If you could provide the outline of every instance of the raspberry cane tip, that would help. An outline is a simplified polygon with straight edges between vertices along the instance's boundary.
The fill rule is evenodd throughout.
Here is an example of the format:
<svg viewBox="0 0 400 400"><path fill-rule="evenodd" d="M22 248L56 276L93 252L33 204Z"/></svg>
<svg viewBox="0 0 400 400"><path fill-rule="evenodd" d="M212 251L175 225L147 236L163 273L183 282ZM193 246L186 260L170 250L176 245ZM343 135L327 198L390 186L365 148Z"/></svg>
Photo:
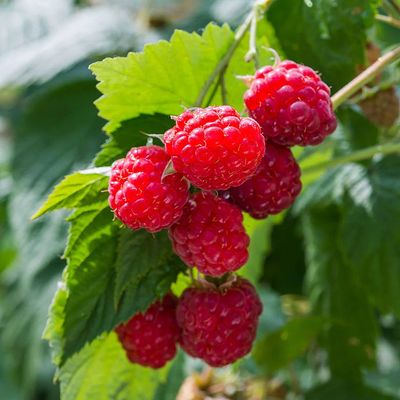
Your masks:
<svg viewBox="0 0 400 400"><path fill-rule="evenodd" d="M117 161L113 164L108 188L109 194L109 203L117 218L121 220L125 225L132 229L144 228L150 232L155 232L170 226L178 220L182 214L183 208L189 198L188 183L181 174L174 173L162 178L165 169L170 159L163 149L158 146L151 145L131 149L125 158Z"/></svg>
<svg viewBox="0 0 400 400"><path fill-rule="evenodd" d="M175 170L185 176L196 186L205 190L220 190L239 185L249 178L255 171L265 152L265 145L259 125L251 118L242 118L231 106L218 106L216 107L198 108L186 111L176 118L176 126L164 133L164 139L167 152L171 157Z"/></svg>

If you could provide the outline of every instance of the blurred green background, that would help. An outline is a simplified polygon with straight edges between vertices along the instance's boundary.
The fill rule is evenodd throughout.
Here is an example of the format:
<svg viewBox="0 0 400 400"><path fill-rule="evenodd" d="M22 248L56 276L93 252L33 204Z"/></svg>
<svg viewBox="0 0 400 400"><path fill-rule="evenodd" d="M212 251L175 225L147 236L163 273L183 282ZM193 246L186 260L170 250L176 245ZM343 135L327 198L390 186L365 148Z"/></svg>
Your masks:
<svg viewBox="0 0 400 400"><path fill-rule="evenodd" d="M145 43L169 38L174 28L198 32L210 21L227 22L235 28L252 5L249 0L85 0L0 0L0 380L0 398L10 400L42 400L59 398L59 387L53 383L54 369L51 363L48 345L41 337L46 321L48 309L64 266L61 256L66 242L67 230L64 213L54 213L34 222L29 220L54 185L69 172L88 167L106 137L102 132L104 121L99 118L93 102L99 95L95 81L88 69L88 65L107 56L125 55L129 51L141 50ZM262 278L266 288L262 295L269 309L261 323L269 332L280 327L287 316L296 313L302 314L302 306L309 307L302 296L305 267L303 236L298 216L287 213L274 228L258 234L271 237ZM377 369L365 375L367 382L385 393L400 397L400 323L390 314L379 317L381 333L377 348ZM316 351L296 362L295 368L271 376L270 383L290 381L292 387L307 389L329 378L324 351ZM370 34L383 48L400 40L398 31L378 24ZM279 383L273 387L275 398L290 398L291 394ZM234 370L226 373L222 381L233 386L239 379ZM283 5L289 16L291 8L290 2L282 0ZM285 47L285 51L295 58L297 49ZM322 392L309 399L328 399ZM285 39L277 27L275 32L284 45ZM254 366L250 363L245 369L251 377ZM343 117L354 118L349 110ZM271 20L280 16L272 13ZM354 400L349 389L349 400Z"/></svg>

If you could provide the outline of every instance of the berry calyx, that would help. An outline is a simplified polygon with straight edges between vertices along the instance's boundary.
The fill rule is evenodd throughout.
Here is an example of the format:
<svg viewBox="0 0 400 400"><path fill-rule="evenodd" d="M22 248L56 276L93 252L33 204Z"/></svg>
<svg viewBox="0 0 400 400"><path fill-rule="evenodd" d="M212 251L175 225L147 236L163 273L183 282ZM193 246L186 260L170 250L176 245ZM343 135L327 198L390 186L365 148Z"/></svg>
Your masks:
<svg viewBox="0 0 400 400"><path fill-rule="evenodd" d="M133 316L127 323L119 325L115 330L129 360L134 363L153 368L160 368L175 356L176 352L176 345L180 337L180 330L176 320L176 314L177 298L171 294L167 294L163 299L152 304L145 313L139 313Z"/></svg>
<svg viewBox="0 0 400 400"><path fill-rule="evenodd" d="M236 270L245 264L248 258L248 252L249 238L245 231L243 224L243 217L239 208L210 193L198 192L192 196L186 205L180 220L169 229L169 234L175 252L188 266L192 267L196 266L200 272L212 276L219 276Z"/></svg>
<svg viewBox="0 0 400 400"><path fill-rule="evenodd" d="M183 208L188 199L188 183L181 174L175 173L162 177L164 171L170 159L163 149L158 146L151 145L131 149L125 158L117 161L113 164L108 188L109 194L109 203L116 216L127 226L132 229L144 228L150 232L156 232L171 225L179 219L182 214Z"/></svg>
<svg viewBox="0 0 400 400"><path fill-rule="evenodd" d="M230 364L249 353L256 335L258 319L262 311L262 305L253 285L243 278L238 278L228 287L192 287L185 290L179 300L177 308L177 320L181 330L181 346L191 356L200 358L213 367L220 367Z"/></svg>
<svg viewBox="0 0 400 400"><path fill-rule="evenodd" d="M176 125L165 133L164 140L167 152L170 156L175 170L186 177L196 186L205 190L218 190L240 185L254 173L265 152L265 145L259 125L253 120L249 118L242 118L231 106L219 106L188 110L176 118Z"/></svg>
<svg viewBox="0 0 400 400"><path fill-rule="evenodd" d="M271 215L276 214L291 206L300 192L302 187L300 178L301 174L300 169L290 149L282 146L267 142L265 155L254 176L240 186L229 190L222 193L222 197L236 205L242 210L248 213L253 217L257 219L261 219Z"/></svg>
<svg viewBox="0 0 400 400"><path fill-rule="evenodd" d="M266 66L257 71L251 84L243 97L250 116L259 123L266 138L280 145L289 146L299 145L303 146L319 144L336 129L337 124L330 97L330 88L324 83L316 72L310 68L291 61L280 62L276 67Z"/></svg>

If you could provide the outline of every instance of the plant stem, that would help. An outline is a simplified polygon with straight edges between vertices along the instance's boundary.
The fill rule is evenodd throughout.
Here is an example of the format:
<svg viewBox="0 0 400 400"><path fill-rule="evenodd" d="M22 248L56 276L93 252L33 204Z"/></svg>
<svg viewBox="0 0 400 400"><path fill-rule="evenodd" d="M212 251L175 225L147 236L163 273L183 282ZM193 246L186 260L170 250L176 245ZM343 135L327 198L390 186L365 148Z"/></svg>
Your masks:
<svg viewBox="0 0 400 400"><path fill-rule="evenodd" d="M204 99L216 78L220 76L221 72L225 70L229 63L233 55L250 26L252 19L254 10L250 13L249 13L245 20L239 28L235 35L234 42L232 43L224 57L219 62L214 70L211 74L201 90L195 104L196 107L201 107Z"/></svg>
<svg viewBox="0 0 400 400"><path fill-rule="evenodd" d="M247 32L252 24L253 18L257 18L259 12L262 11L264 14L272 2L272 0L259 0L253 5L251 12L247 16L236 32L233 43L232 43L224 57L220 61L209 77L202 88L196 101L194 107L201 107L206 96L208 92L212 86L216 78L220 77L221 73L224 74L233 55Z"/></svg>
<svg viewBox="0 0 400 400"><path fill-rule="evenodd" d="M302 169L302 172L306 174L309 173L313 173L318 171L323 170L343 164L351 162L359 161L367 159L372 157L377 154L383 154L400 153L400 143L388 143L386 144L378 145L359 150L347 155L339 157L314 165Z"/></svg>
<svg viewBox="0 0 400 400"><path fill-rule="evenodd" d="M245 56L245 61L248 62L254 61L256 71L259 67L256 42L257 40L257 14L258 13L254 12L250 27L249 49Z"/></svg>
<svg viewBox="0 0 400 400"><path fill-rule="evenodd" d="M332 97L333 108L336 109L365 85L374 79L376 75L380 73L386 66L400 58L400 46L398 46L381 57L374 63L354 79L336 93Z"/></svg>
<svg viewBox="0 0 400 400"><path fill-rule="evenodd" d="M388 16L379 14L375 16L375 20L376 18L377 20L388 24L397 28L400 28L400 20L396 19L391 16Z"/></svg>

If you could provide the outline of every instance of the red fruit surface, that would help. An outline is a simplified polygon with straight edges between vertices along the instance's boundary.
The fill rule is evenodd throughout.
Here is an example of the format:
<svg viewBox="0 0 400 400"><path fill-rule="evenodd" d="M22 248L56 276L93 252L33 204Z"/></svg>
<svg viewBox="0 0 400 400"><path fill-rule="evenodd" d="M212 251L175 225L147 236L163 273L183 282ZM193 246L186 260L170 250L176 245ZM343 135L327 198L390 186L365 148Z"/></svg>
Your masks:
<svg viewBox="0 0 400 400"><path fill-rule="evenodd" d="M253 120L249 118L241 118L237 111L228 106L220 106L216 107L208 107L204 109L199 108L186 111L176 118L176 126L164 133L164 140L167 152L171 157L175 170L185 176L196 186L205 190L218 190L240 185L254 173L265 152L265 145L259 125Z"/></svg>
<svg viewBox="0 0 400 400"><path fill-rule="evenodd" d="M257 71L249 89L245 92L244 99L250 116L259 123L266 138L271 140L278 144L288 146L299 145L303 146L319 144L336 129L337 124L330 97L330 88L324 83L316 72L310 68L291 61L283 61L275 67L266 66Z"/></svg>
<svg viewBox="0 0 400 400"><path fill-rule="evenodd" d="M119 325L115 330L129 360L134 363L153 368L160 368L175 356L176 352L176 345L180 337L180 330L176 320L176 310L177 300L175 296L167 294L163 299L152 304L145 313L139 313L133 316L127 323Z"/></svg>
<svg viewBox="0 0 400 400"><path fill-rule="evenodd" d="M116 216L127 226L132 229L144 228L150 232L156 232L175 223L180 217L189 195L187 182L181 174L175 173L168 175L162 179L162 175L170 159L161 147L151 145L131 149L125 158L117 161L113 164L108 188L109 194L109 203Z"/></svg>
<svg viewBox="0 0 400 400"><path fill-rule="evenodd" d="M239 208L210 193L198 192L192 196L185 207L181 219L169 229L169 234L175 252L188 266L192 267L196 266L200 272L213 276L220 276L228 272L236 270L245 264L248 258L248 252L249 238L243 226L243 217Z"/></svg>
<svg viewBox="0 0 400 400"><path fill-rule="evenodd" d="M230 364L249 353L256 335L259 315L262 311L262 305L254 287L246 279L238 278L229 288L190 288L186 289L179 300L177 310L177 320L181 330L181 346L191 356L201 358L211 366L220 367Z"/></svg>
<svg viewBox="0 0 400 400"><path fill-rule="evenodd" d="M300 192L302 187L300 178L301 174L300 169L290 149L282 146L267 142L265 155L254 176L240 186L222 193L222 197L235 204L242 210L249 213L253 217L257 219L262 219L272 214L276 214L291 206Z"/></svg>

